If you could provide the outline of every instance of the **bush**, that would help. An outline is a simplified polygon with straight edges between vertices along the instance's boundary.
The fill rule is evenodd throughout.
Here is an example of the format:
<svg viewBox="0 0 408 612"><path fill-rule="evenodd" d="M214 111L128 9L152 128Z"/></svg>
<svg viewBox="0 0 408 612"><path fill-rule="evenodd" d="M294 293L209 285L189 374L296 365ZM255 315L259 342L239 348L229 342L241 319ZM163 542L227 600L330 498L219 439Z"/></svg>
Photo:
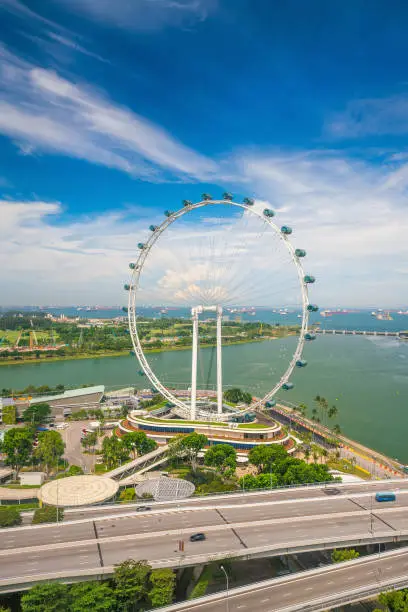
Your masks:
<svg viewBox="0 0 408 612"><path fill-rule="evenodd" d="M20 525L22 521L20 510L16 507L0 507L0 527L10 527Z"/></svg>
<svg viewBox="0 0 408 612"><path fill-rule="evenodd" d="M53 522L57 522L57 517L59 521L63 521L64 511L62 508L58 508L53 506L46 506L36 510L33 517L32 524L37 524Z"/></svg>
<svg viewBox="0 0 408 612"><path fill-rule="evenodd" d="M120 500L125 502L134 500L136 496L136 493L134 488L132 486L121 491L119 498Z"/></svg>

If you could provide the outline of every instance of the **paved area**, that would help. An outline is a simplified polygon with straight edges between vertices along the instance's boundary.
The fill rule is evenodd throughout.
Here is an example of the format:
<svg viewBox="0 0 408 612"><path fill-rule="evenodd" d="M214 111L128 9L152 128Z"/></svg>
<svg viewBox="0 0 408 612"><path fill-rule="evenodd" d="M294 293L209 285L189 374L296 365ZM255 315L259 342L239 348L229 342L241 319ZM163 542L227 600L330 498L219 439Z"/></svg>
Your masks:
<svg viewBox="0 0 408 612"><path fill-rule="evenodd" d="M22 527L3 530L0 542L0 587L12 579L61 571L74 573L84 568L98 570L129 558L175 567L184 562L196 563L203 561L202 554L211 559L215 555L239 555L251 549L266 547L271 555L274 549L290 549L316 542L319 546L344 541L351 537L355 540L377 536L394 538L400 530L407 530L408 488L398 490L396 502L374 503L373 492L365 490L370 484L344 486L339 495L326 495L323 489L309 491L302 490L297 493L314 493L314 497L293 499L294 491L286 491L279 500L279 494L240 496L234 499L181 500L175 504L158 505L142 512L127 509L127 514L86 518L75 521L36 527ZM189 542L189 536L199 531L205 532L207 537L204 542ZM184 551L179 553L178 542L184 540ZM292 494L292 499L285 499L285 494ZM377 482L370 486L375 491Z"/></svg>
<svg viewBox="0 0 408 612"><path fill-rule="evenodd" d="M39 498L46 504L62 507L67 506L82 506L102 502L111 498L115 495L119 488L119 484L115 481L109 478L99 476L87 475L64 478L49 482L41 487L39 494Z"/></svg>
<svg viewBox="0 0 408 612"><path fill-rule="evenodd" d="M95 456L83 453L83 448L81 444L81 430L85 427L89 427L90 421L74 421L69 423L67 428L63 430L59 430L66 446L64 455L63 457L67 460L70 465L78 465L86 472L90 472L94 470Z"/></svg>

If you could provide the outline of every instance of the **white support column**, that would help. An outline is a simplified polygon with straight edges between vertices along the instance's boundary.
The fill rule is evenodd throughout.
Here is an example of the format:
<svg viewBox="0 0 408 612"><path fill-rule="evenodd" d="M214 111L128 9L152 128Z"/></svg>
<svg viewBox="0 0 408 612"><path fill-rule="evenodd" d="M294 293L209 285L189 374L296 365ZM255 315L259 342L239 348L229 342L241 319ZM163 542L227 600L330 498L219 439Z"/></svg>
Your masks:
<svg viewBox="0 0 408 612"><path fill-rule="evenodd" d="M222 306L218 305L216 310L217 314L216 344L217 346L217 411L218 415L222 415L223 403L222 380L222 339L221 335L222 329Z"/></svg>
<svg viewBox="0 0 408 612"><path fill-rule="evenodd" d="M197 384L197 365L198 343L198 308L192 308L191 312L192 314L193 325L192 344L192 366L191 389L191 399L190 418L195 421L196 417L196 406Z"/></svg>

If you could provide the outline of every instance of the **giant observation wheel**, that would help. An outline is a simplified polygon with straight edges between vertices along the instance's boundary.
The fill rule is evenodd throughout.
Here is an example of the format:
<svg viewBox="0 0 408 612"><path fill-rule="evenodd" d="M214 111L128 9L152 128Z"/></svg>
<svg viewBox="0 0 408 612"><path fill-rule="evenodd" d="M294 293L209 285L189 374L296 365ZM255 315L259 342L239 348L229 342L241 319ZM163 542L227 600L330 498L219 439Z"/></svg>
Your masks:
<svg viewBox="0 0 408 612"><path fill-rule="evenodd" d="M224 193L222 199L216 200L209 195L203 194L202 199L195 203L184 200L182 208L175 211L165 210L165 219L159 224L149 226L150 234L147 240L138 244L139 253L135 262L128 264L132 272L130 283L123 287L129 292L128 307L123 309L128 312L129 329L135 353L142 369L152 385L159 392L170 402L186 413L191 409L185 400L175 395L158 377L153 370L147 359L142 346L139 329L137 308L141 305L140 295L141 281L143 277L143 272L154 248L160 241L169 229L176 221L198 209L220 206L244 210L243 214L257 217L260 222L269 229L284 247L293 266L298 285L300 299L299 330L296 347L288 362L285 370L269 391L251 405L251 409L260 408L264 406L273 405L273 398L280 389L289 390L293 385L289 381L291 374L296 367L302 368L308 364L302 357L302 352L306 341L315 339L314 334L308 332L309 314L318 310L317 306L309 302L308 291L308 286L315 282L315 277L305 274L302 264L302 260L306 255L306 251L294 247L290 240L292 229L288 226L279 227L274 220L275 214L272 209L258 206L251 198L244 198L242 203L234 201L232 194ZM215 310L219 308L218 304L211 309Z"/></svg>

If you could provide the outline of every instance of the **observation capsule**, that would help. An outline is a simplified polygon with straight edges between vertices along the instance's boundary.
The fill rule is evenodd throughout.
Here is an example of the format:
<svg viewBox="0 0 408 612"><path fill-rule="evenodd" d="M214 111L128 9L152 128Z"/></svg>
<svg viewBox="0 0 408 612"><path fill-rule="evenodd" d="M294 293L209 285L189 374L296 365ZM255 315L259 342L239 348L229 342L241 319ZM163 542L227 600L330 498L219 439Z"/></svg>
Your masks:
<svg viewBox="0 0 408 612"><path fill-rule="evenodd" d="M281 233L285 235L289 235L292 234L292 228L291 228L288 226L282 226L281 229Z"/></svg>
<svg viewBox="0 0 408 612"><path fill-rule="evenodd" d="M146 247L145 243L138 243L138 245L137 245L140 250L146 249L144 248Z"/></svg>
<svg viewBox="0 0 408 612"><path fill-rule="evenodd" d="M223 198L225 200L232 201L233 199L233 195L231 193L225 192L224 191Z"/></svg>
<svg viewBox="0 0 408 612"><path fill-rule="evenodd" d="M187 207L192 206L193 203L191 201L187 200L183 200L182 202L184 207Z"/></svg>
<svg viewBox="0 0 408 612"><path fill-rule="evenodd" d="M158 390L154 387L153 386L150 390L151 392L155 394L158 393Z"/></svg>
<svg viewBox="0 0 408 612"><path fill-rule="evenodd" d="M168 210L167 209L164 213L166 217L170 217L175 213L172 211Z"/></svg>
<svg viewBox="0 0 408 612"><path fill-rule="evenodd" d="M207 201L211 200L213 199L211 195L204 193L203 193L201 197L202 197L202 200Z"/></svg>
<svg viewBox="0 0 408 612"><path fill-rule="evenodd" d="M316 339L316 335L312 333L308 332L304 335L306 341L312 341Z"/></svg>
<svg viewBox="0 0 408 612"><path fill-rule="evenodd" d="M130 291L131 287L132 288L130 284L124 284L124 288L126 291Z"/></svg>
<svg viewBox="0 0 408 612"><path fill-rule="evenodd" d="M246 197L243 199L243 203L248 206L253 206L254 204L254 200L252 198Z"/></svg>
<svg viewBox="0 0 408 612"><path fill-rule="evenodd" d="M136 354L134 350L131 350L129 353L130 355L135 356Z"/></svg>
<svg viewBox="0 0 408 612"><path fill-rule="evenodd" d="M276 404L276 400L272 399L273 400L269 400L265 402L265 407L267 408L271 408L275 406Z"/></svg>
<svg viewBox="0 0 408 612"><path fill-rule="evenodd" d="M303 279L306 284L311 284L315 283L315 277L311 275L307 275L303 277L305 278Z"/></svg>
<svg viewBox="0 0 408 612"><path fill-rule="evenodd" d="M123 305L122 310L123 312L128 313L128 307L124 306Z"/></svg>
<svg viewBox="0 0 408 612"><path fill-rule="evenodd" d="M284 383L281 388L286 391L290 390L294 388L294 384L290 382L286 382L288 383Z"/></svg>
<svg viewBox="0 0 408 612"><path fill-rule="evenodd" d="M319 308L317 305L313 304L308 304L307 309L310 312L316 312L320 309Z"/></svg>
<svg viewBox="0 0 408 612"><path fill-rule="evenodd" d="M137 269L137 264L132 262L130 264L129 262L129 267L132 271L133 270Z"/></svg>
<svg viewBox="0 0 408 612"><path fill-rule="evenodd" d="M270 218L275 216L275 214L273 210L269 209L264 209L263 213L264 215L265 216Z"/></svg>
<svg viewBox="0 0 408 612"><path fill-rule="evenodd" d="M306 256L306 251L302 249L297 249L295 250L295 254L298 258L302 258Z"/></svg>
<svg viewBox="0 0 408 612"><path fill-rule="evenodd" d="M149 228L150 231L155 232L157 230L158 226L154 225L150 225Z"/></svg>
<svg viewBox="0 0 408 612"><path fill-rule="evenodd" d="M138 373L138 375L143 376L145 376L145 372L143 370L139 370Z"/></svg>
<svg viewBox="0 0 408 612"><path fill-rule="evenodd" d="M302 361L301 359L296 361L296 367L301 368L308 366L307 365L307 361L303 360Z"/></svg>

